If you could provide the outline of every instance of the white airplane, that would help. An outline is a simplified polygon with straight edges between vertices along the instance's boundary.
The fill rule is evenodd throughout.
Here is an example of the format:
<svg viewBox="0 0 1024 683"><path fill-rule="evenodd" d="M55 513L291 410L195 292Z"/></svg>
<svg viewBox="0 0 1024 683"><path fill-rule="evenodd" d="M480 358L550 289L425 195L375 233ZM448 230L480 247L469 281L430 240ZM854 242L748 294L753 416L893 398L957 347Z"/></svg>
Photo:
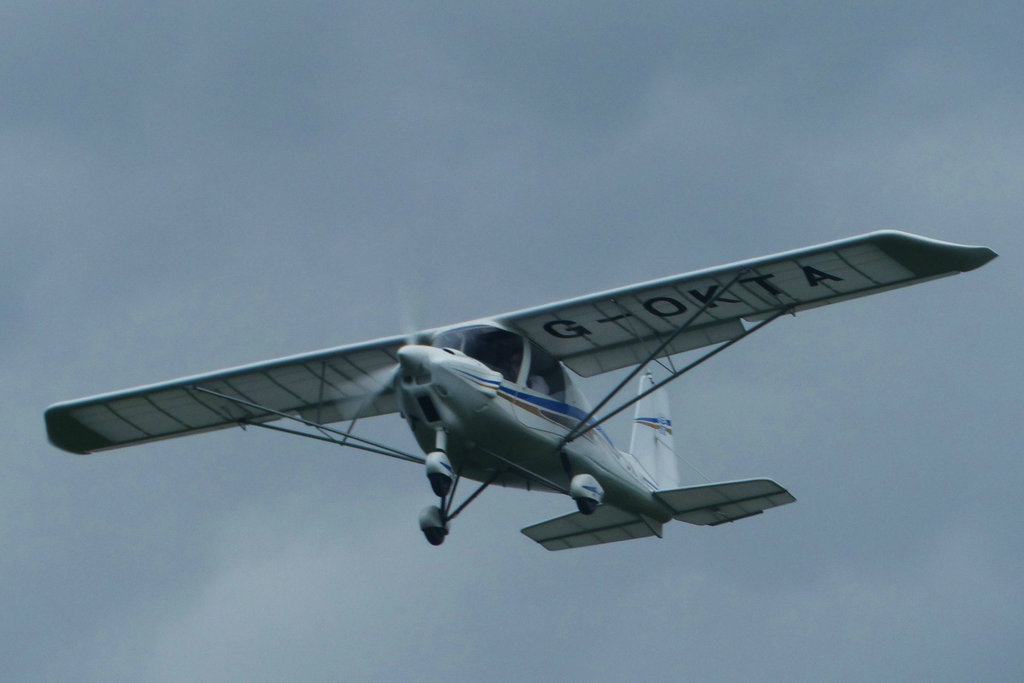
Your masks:
<svg viewBox="0 0 1024 683"><path fill-rule="evenodd" d="M978 268L997 256L991 249L942 242L896 231L885 231L612 290L469 323L324 350L58 404L46 409L45 418L50 443L69 452L83 454L230 427L263 427L422 464L438 502L420 513L419 525L430 544L442 544L455 517L490 484L567 493L579 510L521 530L551 551L663 534L663 524L674 519L700 526L736 521L796 500L786 489L768 478L683 486L663 385L782 316ZM405 452L353 434L357 419L395 412L406 420L425 455ZM636 368L592 409L575 386L574 375L586 377L630 366ZM636 404L630 452L616 449L602 427L604 421ZM714 345L712 350L679 369L671 361L674 354ZM619 390L639 376L638 396L608 409ZM457 484L465 478L482 484L458 506L453 508ZM647 368L654 361L666 366L668 377L656 383ZM351 422L345 430L328 426L339 421Z"/></svg>

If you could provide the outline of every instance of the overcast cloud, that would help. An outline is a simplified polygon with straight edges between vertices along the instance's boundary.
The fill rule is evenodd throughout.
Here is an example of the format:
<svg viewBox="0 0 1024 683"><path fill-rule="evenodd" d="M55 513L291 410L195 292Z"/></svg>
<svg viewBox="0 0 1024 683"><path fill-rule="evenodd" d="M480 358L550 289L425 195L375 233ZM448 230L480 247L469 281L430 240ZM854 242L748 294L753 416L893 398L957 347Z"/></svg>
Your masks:
<svg viewBox="0 0 1024 683"><path fill-rule="evenodd" d="M0 204L5 242L0 272L5 470L0 482L0 670L6 680L108 681L437 680L1023 680L1024 546L1020 352L1024 192L1024 12L1017 3L787 3L773 10L760 3L247 3L7 2L0 11ZM666 537L550 554L517 530L571 509L561 496L490 489L461 516L443 548L426 545L415 517L432 498L421 468L272 434L231 431L77 458L47 444L41 412L57 401L224 367L464 320L884 228L994 248L1002 257L977 272L785 319L676 383L672 391L677 446L691 465L717 479L772 476L796 494L798 504L726 528L666 527ZM365 422L369 434L412 448L404 423L395 416ZM599 377L586 383L595 401L612 381ZM609 429L621 448L628 444L628 422Z"/></svg>

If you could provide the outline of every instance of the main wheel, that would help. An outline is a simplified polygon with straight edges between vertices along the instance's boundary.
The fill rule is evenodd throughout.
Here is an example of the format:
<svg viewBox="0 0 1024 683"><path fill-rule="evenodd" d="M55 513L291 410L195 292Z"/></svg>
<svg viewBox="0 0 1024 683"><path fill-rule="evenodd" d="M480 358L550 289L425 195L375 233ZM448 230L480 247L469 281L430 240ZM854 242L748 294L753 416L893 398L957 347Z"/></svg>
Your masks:
<svg viewBox="0 0 1024 683"><path fill-rule="evenodd" d="M428 454L425 463L427 476L430 482L433 491L438 497L443 498L448 495L453 484L453 468L446 454L443 451L437 450Z"/></svg>
<svg viewBox="0 0 1024 683"><path fill-rule="evenodd" d="M576 499L577 506L580 512L585 515L590 515L595 511L600 504L598 501L590 498L581 497Z"/></svg>

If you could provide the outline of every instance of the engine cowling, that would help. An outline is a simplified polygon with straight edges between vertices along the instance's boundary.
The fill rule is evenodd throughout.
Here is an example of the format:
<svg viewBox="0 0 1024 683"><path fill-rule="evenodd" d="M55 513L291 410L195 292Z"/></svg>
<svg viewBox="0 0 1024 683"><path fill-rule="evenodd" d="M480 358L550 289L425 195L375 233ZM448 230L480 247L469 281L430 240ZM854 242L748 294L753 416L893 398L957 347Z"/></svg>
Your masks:
<svg viewBox="0 0 1024 683"><path fill-rule="evenodd" d="M581 513L587 515L592 514L603 501L604 491L599 482L591 474L576 474L570 482L570 495L575 501Z"/></svg>

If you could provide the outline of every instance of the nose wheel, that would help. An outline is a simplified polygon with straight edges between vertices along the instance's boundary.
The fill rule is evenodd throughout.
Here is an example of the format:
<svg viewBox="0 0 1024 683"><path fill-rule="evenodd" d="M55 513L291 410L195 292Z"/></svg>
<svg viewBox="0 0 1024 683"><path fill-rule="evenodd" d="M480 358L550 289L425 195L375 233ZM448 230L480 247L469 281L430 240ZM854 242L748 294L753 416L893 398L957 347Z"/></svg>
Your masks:
<svg viewBox="0 0 1024 683"><path fill-rule="evenodd" d="M427 507L420 513L419 522L421 530L424 534L427 540L431 545L438 546L442 544L449 532L449 526L445 517L445 513L441 506L432 505Z"/></svg>
<svg viewBox="0 0 1024 683"><path fill-rule="evenodd" d="M485 481L460 505L453 512L452 507L456 490L461 477L461 465L454 469L445 454L446 434L439 429L434 452L428 454L426 466L427 474L432 489L440 500L439 505L432 505L423 509L419 516L419 526L425 537L431 545L437 546L442 545L450 530L450 522L493 482L501 475L498 469Z"/></svg>
<svg viewBox="0 0 1024 683"><path fill-rule="evenodd" d="M438 528L428 528L423 530L426 538L431 545L438 546L442 544L448 533L448 529Z"/></svg>

